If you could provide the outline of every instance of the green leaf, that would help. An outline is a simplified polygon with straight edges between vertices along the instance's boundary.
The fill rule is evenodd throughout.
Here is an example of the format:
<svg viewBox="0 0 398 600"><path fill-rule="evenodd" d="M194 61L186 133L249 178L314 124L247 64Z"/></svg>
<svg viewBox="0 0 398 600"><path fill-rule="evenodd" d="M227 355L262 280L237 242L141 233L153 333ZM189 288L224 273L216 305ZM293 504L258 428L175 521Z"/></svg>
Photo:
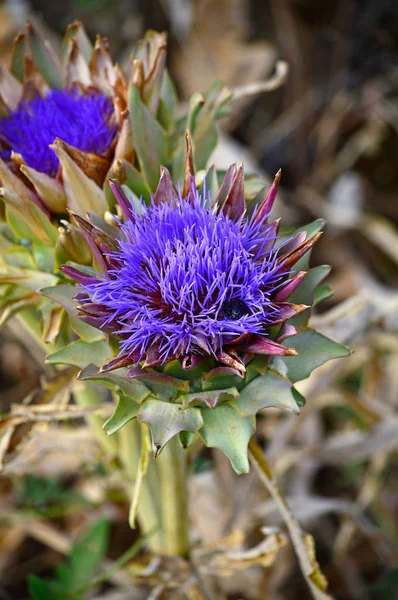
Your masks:
<svg viewBox="0 0 398 600"><path fill-rule="evenodd" d="M104 339L104 334L99 330L87 324L83 321L77 318L77 308L78 302L74 298L78 291L76 286L68 284L63 284L53 287L41 289L40 292L45 297L49 298L58 304L64 307L69 317L71 328L86 342L92 342L102 340Z"/></svg>
<svg viewBox="0 0 398 600"><path fill-rule="evenodd" d="M140 422L146 422L150 428L152 441L153 450L156 456L160 453L167 442L181 431L189 431L193 433L199 430L203 423L200 410L196 408L185 408L181 405L164 402L158 400L148 399L142 405L137 417Z"/></svg>
<svg viewBox="0 0 398 600"><path fill-rule="evenodd" d="M129 112L130 116L135 148L137 152L141 171L142 171L151 190L155 191L160 175L160 165L166 164L168 152L168 143L166 133L141 100L138 89L132 84L129 91Z"/></svg>
<svg viewBox="0 0 398 600"><path fill-rule="evenodd" d="M50 84L52 88L59 89L63 87L62 69L56 57L49 46L48 42L45 42L30 22L27 25L28 39L35 65L46 80Z"/></svg>
<svg viewBox="0 0 398 600"><path fill-rule="evenodd" d="M53 286L57 283L58 279L55 275L30 269L21 269L9 267L7 268L0 267L0 284L9 283L19 285L28 290L35 291L43 287L49 286ZM54 288L46 288L50 290Z"/></svg>
<svg viewBox="0 0 398 600"><path fill-rule="evenodd" d="M200 110L204 102L204 98L202 94L196 91L191 97L189 101L188 111L186 115L179 119L173 138L172 174L174 181L183 181L184 177L185 154L186 152L184 138L184 134L185 130L192 132L196 116Z"/></svg>
<svg viewBox="0 0 398 600"><path fill-rule="evenodd" d="M199 404L200 407L204 405L210 408L214 408L218 404L230 400L239 396L239 391L234 387L221 390L207 391L200 391L195 393L191 393L181 396L182 399L185 405Z"/></svg>
<svg viewBox="0 0 398 600"><path fill-rule="evenodd" d="M54 247L41 244L33 243L32 248L33 256L38 270L52 273L54 270Z"/></svg>
<svg viewBox="0 0 398 600"><path fill-rule="evenodd" d="M332 359L349 356L351 352L349 348L337 343L309 328L297 335L287 338L283 343L286 347L293 348L298 352L298 356L287 357L283 357L283 361L287 366L289 379L294 383L307 378L314 369Z"/></svg>
<svg viewBox="0 0 398 600"><path fill-rule="evenodd" d="M182 447L185 449L189 447L193 441L195 434L191 432L187 431L183 431L178 434L179 441Z"/></svg>
<svg viewBox="0 0 398 600"><path fill-rule="evenodd" d="M126 378L127 369L117 369L111 372L105 373L100 373L98 368L94 363L84 368L78 375L78 379L84 381L92 381L101 382L103 386L112 389L120 389L124 395L133 398L136 402L141 403L144 399L148 397L151 392L144 384L134 380Z"/></svg>
<svg viewBox="0 0 398 600"><path fill-rule="evenodd" d="M104 340L89 343L79 340L71 343L58 351L46 356L45 361L46 364L66 364L78 367L82 369L91 363L103 364L112 358L112 353L107 342Z"/></svg>
<svg viewBox="0 0 398 600"><path fill-rule="evenodd" d="M35 269L36 265L35 264L31 253L29 249L23 246L15 246L7 250L7 251L1 254L5 263L10 266L23 269Z"/></svg>
<svg viewBox="0 0 398 600"><path fill-rule="evenodd" d="M297 404L300 408L306 405L306 400L304 396L293 386L292 389L292 393Z"/></svg>
<svg viewBox="0 0 398 600"><path fill-rule="evenodd" d="M7 321L21 310L35 306L40 300L39 296L34 292L29 292L25 289L15 285L11 285L9 288L5 285L1 287L7 290L5 294L1 296L0 305L0 328Z"/></svg>
<svg viewBox="0 0 398 600"><path fill-rule="evenodd" d="M142 199L149 205L151 198L151 191L145 179L142 174L129 163L123 159L119 159L125 169L126 179L125 183L132 192L136 195L139 200L142 195ZM160 169L158 173L158 179L159 175Z"/></svg>
<svg viewBox="0 0 398 600"><path fill-rule="evenodd" d="M61 577L62 583L64 587L62 591L72 593L79 590L88 584L104 557L109 541L109 522L103 519L96 522L83 539L74 545L68 559L68 564Z"/></svg>
<svg viewBox="0 0 398 600"><path fill-rule="evenodd" d="M331 268L327 265L322 265L310 269L302 282L289 298L289 302L297 304L305 304L311 307L314 303L314 296L317 286L328 276ZM306 324L310 316L310 308L305 310L288 321L296 327L299 328Z"/></svg>
<svg viewBox="0 0 398 600"><path fill-rule="evenodd" d="M255 429L255 417L241 417L232 405L224 404L212 409L202 409L202 415L204 424L199 433L207 447L220 449L229 459L233 468L237 474L249 473L249 464L247 450L248 443Z"/></svg>
<svg viewBox="0 0 398 600"><path fill-rule="evenodd" d="M111 435L117 431L132 419L136 418L141 405L131 398L126 396L119 391L117 406L112 416L104 423L103 428L107 435Z"/></svg>
<svg viewBox="0 0 398 600"><path fill-rule="evenodd" d="M79 215L85 218L88 211L93 211L102 216L108 209L108 207L103 190L90 178L84 172L74 161L65 149L62 142L57 137L54 143L49 146L57 156L61 164L64 187L68 203L68 207Z"/></svg>
<svg viewBox="0 0 398 600"><path fill-rule="evenodd" d="M204 360L198 367L189 369L184 369L181 364L180 361L176 360L172 361L164 366L163 372L167 374L178 378L184 380L190 381L192 382L196 380L201 379L204 372L208 371L209 367L212 363L212 359Z"/></svg>
<svg viewBox="0 0 398 600"><path fill-rule="evenodd" d="M166 68L165 69L162 80L160 100L158 115L158 119L162 125L169 133L173 132L175 125L175 118L178 102L178 98L174 84Z"/></svg>
<svg viewBox="0 0 398 600"><path fill-rule="evenodd" d="M239 398L234 400L232 403L240 414L245 415L254 415L260 410L265 408L274 407L290 412L297 415L299 411L296 401L292 392L292 386L290 381L274 370L268 369L265 375L257 377L241 390Z"/></svg>
<svg viewBox="0 0 398 600"><path fill-rule="evenodd" d="M25 35L20 33L14 40L10 71L19 81L23 82L24 77L25 65L25 56L28 51L26 39Z"/></svg>
<svg viewBox="0 0 398 600"><path fill-rule="evenodd" d="M243 379L237 375L232 372L232 370L226 367L217 367L206 373L203 376L202 386L204 391L216 390L220 390L233 387L237 387L239 390L239 386L243 383Z"/></svg>
<svg viewBox="0 0 398 600"><path fill-rule="evenodd" d="M49 583L45 581L34 575L28 575L28 586L29 592L33 600L57 600L58 596L52 590Z"/></svg>
<svg viewBox="0 0 398 600"><path fill-rule="evenodd" d="M7 221L13 231L18 238L25 239L50 246L54 246L58 238L58 232L56 228L50 221L47 215L33 202L26 197L20 198L16 193L11 190L3 188L2 197L6 206L6 215Z"/></svg>
<svg viewBox="0 0 398 600"><path fill-rule="evenodd" d="M216 121L222 114L219 109L228 101L231 96L230 92L219 82L215 82L205 94L205 102L193 120L192 131L192 139L194 151L195 170L205 169L208 161L217 144L218 135L216 127Z"/></svg>
<svg viewBox="0 0 398 600"><path fill-rule="evenodd" d="M71 39L75 39L78 45L80 51L87 62L90 63L93 51L93 47L87 35L83 25L77 21L69 25L65 33L64 37L62 41L62 51L63 63L66 68L69 51L69 43Z"/></svg>
<svg viewBox="0 0 398 600"><path fill-rule="evenodd" d="M317 306L320 303L325 300L329 298L333 295L333 291L326 283L325 285L321 285L316 288L314 292L313 307Z"/></svg>

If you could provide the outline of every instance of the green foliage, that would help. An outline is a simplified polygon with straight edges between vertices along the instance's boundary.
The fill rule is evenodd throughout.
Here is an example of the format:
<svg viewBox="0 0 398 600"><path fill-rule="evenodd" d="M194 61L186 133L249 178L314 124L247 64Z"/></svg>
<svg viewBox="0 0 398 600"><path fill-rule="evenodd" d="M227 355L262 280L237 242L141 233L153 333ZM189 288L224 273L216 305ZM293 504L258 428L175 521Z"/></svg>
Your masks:
<svg viewBox="0 0 398 600"><path fill-rule="evenodd" d="M346 357L350 355L350 351L347 347L337 343L309 328L307 328L297 335L287 338L283 343L286 347L293 348L297 351L298 356L284 357L283 360L287 367L287 374L290 381L294 383L307 378L314 369L332 359L342 357Z"/></svg>
<svg viewBox="0 0 398 600"><path fill-rule="evenodd" d="M90 588L90 582L104 557L108 545L109 535L109 525L107 520L98 520L79 542L73 545L66 564L59 566L56 571L56 578L52 580L42 580L36 576L30 575L28 581L29 591L33 600L65 600L69 599L83 600L81 593Z"/></svg>
<svg viewBox="0 0 398 600"><path fill-rule="evenodd" d="M233 468L237 474L249 473L249 463L247 453L247 448L250 438L254 432L255 426L255 418L250 416L246 417L240 416L233 406L227 404L223 404L213 409L207 408L202 410L202 415L204 424L199 433L205 444L211 448L217 448L226 454L230 461Z"/></svg>
<svg viewBox="0 0 398 600"><path fill-rule="evenodd" d="M390 570L384 575L372 586L371 591L371 600L395 600L398 596L398 568Z"/></svg>
<svg viewBox="0 0 398 600"><path fill-rule="evenodd" d="M62 483L52 479L43 478L28 474L25 478L17 480L16 485L16 489L20 505L25 509L32 509L40 513L46 513L48 509L54 506L65 506L69 504L88 504L85 499L74 491L63 486Z"/></svg>

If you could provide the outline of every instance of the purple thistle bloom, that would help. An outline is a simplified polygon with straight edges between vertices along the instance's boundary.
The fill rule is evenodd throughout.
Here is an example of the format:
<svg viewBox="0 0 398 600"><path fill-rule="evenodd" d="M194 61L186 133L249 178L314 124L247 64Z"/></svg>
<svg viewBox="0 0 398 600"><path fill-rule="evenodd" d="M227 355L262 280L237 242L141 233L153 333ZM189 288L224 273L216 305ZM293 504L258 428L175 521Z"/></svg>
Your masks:
<svg viewBox="0 0 398 600"><path fill-rule="evenodd" d="M77 223L89 240L103 273L82 271L67 265L60 267L63 272L80 283L82 292L78 294L80 318L119 339L120 355L101 368L102 372L138 363L145 358L144 367L152 367L177 359L185 366L193 363L195 355L209 355L241 376L245 371L245 363L253 354L276 355L282 356L295 354L294 350L279 343L296 330L285 322L308 307L289 303L288 298L303 280L306 271L292 272L292 266L314 245L319 233L307 239L301 233L282 243L278 237L279 221L268 223L268 217L276 194L280 173L259 207L247 219L243 188L243 169L233 165L227 174L214 201L196 192L194 178L188 174L182 194L176 192L167 169L163 169L158 188L150 206L133 207L115 181L110 182L125 219L113 237L93 224L75 215ZM276 339L270 339L269 329L278 325Z"/></svg>
<svg viewBox="0 0 398 600"><path fill-rule="evenodd" d="M51 90L44 98L39 96L28 102L21 102L18 108L0 121L0 138L6 147L2 151L3 157L7 157L12 150L16 153L20 154L28 165L53 177L57 174L59 162L55 154L49 147L57 137L80 150L99 155L104 155L110 147L116 131L116 125L112 123L113 107L111 99L98 92L87 95L82 95L77 88L70 90Z"/></svg>
<svg viewBox="0 0 398 600"><path fill-rule="evenodd" d="M226 343L246 332L259 334L278 317L278 307L271 300L271 294L277 289L281 279L276 252L267 248L273 240L271 226L265 232L260 225L244 219L236 223L223 214L207 208L196 192L194 198L180 199L175 207L169 204L152 205L144 212L132 211L132 219L121 227L123 234L119 250L109 253L108 258L116 266L108 271L108 277L84 287L94 302L113 310L109 319L120 326L117 333L122 336L121 349L123 353L138 354L139 361L150 347L157 343L162 362L167 362L172 357L193 353L214 352Z"/></svg>

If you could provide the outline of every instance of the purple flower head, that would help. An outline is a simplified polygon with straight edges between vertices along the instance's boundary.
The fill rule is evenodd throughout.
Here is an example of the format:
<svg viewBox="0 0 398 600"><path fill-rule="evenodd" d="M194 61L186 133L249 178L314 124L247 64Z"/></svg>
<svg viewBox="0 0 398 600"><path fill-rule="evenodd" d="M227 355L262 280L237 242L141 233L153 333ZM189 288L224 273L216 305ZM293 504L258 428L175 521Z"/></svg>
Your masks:
<svg viewBox="0 0 398 600"><path fill-rule="evenodd" d="M208 355L240 372L244 372L244 355L251 353L287 355L295 352L268 338L270 326L279 325L307 307L288 303L287 298L301 282L306 272L292 273L291 267L312 245L314 240L294 238L282 244L277 236L278 222L268 223L267 219L276 191L277 183L250 218L246 217L243 190L243 170L234 173L228 173L218 196L213 203L206 195L200 196L191 180L184 194L176 192L165 169L151 205L134 208L117 185L114 190L126 220L121 225L117 241L79 217L78 222L90 237L100 256L104 272L93 277L66 266L61 270L81 283L83 293L79 295L81 319L119 338L120 355L102 369L107 370L146 360L144 366L156 366L178 358L183 362L197 355ZM291 327L285 335L292 335Z"/></svg>
<svg viewBox="0 0 398 600"><path fill-rule="evenodd" d="M206 207L202 198L196 192L187 198L179 198L175 206L168 204L152 205L145 211L132 211L132 219L122 226L123 238L120 242L120 249L109 254L109 258L116 266L108 271L108 277L85 287L94 302L112 309L111 320L121 326L117 333L124 337L120 347L124 353L139 354L139 359L156 343L163 362L173 357L192 353L215 352L227 342L246 332L262 334L266 326L275 320L279 309L270 299L281 280L276 253L268 248L274 239L270 225L267 232L261 231L261 225L244 219L236 223L224 215Z"/></svg>
<svg viewBox="0 0 398 600"><path fill-rule="evenodd" d="M22 101L18 108L0 121L0 138L6 148L1 151L4 158L12 151L21 155L28 166L32 167L53 177L57 174L59 162L55 154L49 147L57 137L80 150L99 155L104 155L110 147L116 131L116 125L112 123L113 108L112 100L101 93L97 92L87 95L81 94L77 88L69 90L50 90L45 97L38 96L28 102Z"/></svg>

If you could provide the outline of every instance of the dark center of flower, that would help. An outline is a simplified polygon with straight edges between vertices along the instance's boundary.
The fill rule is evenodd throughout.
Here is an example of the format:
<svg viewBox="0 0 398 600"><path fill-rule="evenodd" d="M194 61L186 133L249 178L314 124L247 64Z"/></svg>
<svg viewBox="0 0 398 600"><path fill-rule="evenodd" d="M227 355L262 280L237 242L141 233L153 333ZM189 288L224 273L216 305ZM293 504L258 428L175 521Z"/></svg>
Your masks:
<svg viewBox="0 0 398 600"><path fill-rule="evenodd" d="M246 304L242 300L238 299L229 300L224 302L221 309L220 313L220 317L229 319L233 320L237 320L243 316L243 315L248 314L248 308Z"/></svg>
<svg viewBox="0 0 398 600"><path fill-rule="evenodd" d="M28 165L51 176L56 176L58 169L58 159L53 151L49 147L57 137L80 150L99 155L104 155L111 145L116 129L112 121L113 107L111 99L98 92L87 95L82 94L76 89L71 90L52 90L43 98L39 96L28 102L21 102L18 108L0 121L0 138L3 147L0 152L3 158L8 158L12 150L16 153L20 154Z"/></svg>

